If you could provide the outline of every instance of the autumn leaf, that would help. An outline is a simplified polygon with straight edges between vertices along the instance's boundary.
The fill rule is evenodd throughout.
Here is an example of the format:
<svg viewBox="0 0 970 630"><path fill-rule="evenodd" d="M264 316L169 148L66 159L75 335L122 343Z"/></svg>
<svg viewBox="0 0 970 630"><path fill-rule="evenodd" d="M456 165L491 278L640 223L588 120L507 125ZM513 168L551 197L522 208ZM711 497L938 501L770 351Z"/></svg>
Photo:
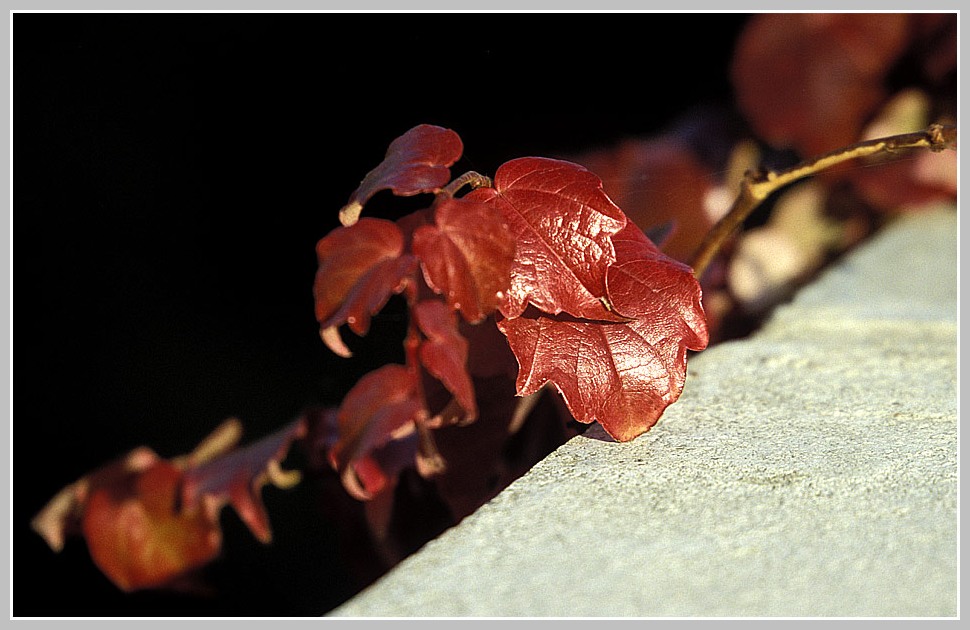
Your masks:
<svg viewBox="0 0 970 630"><path fill-rule="evenodd" d="M461 157L463 147L460 138L454 131L433 125L422 124L411 129L391 143L382 162L365 176L359 187L354 191L348 203L340 212L341 223L346 226L355 224L365 203L378 191L388 189L398 196L405 196L435 192L450 181L450 166Z"/></svg>
<svg viewBox="0 0 970 630"><path fill-rule="evenodd" d="M453 308L460 310L466 321L477 324L504 302L508 291L515 246L502 213L488 204L448 196L438 199L434 206L435 224L422 226L414 230L412 250L420 259L426 282L436 292L442 294Z"/></svg>
<svg viewBox="0 0 970 630"><path fill-rule="evenodd" d="M216 558L223 542L218 516L223 506L230 502L260 541L269 542L269 526L259 493L267 481L285 488L299 479L278 469L292 441L305 434L304 422L298 421L244 449L232 450L242 431L237 420L229 420L212 433L192 454L166 461L144 446L76 481L59 492L32 521L32 526L56 552L63 548L65 535L80 533L85 538L94 563L120 590L129 591L166 586Z"/></svg>
<svg viewBox="0 0 970 630"><path fill-rule="evenodd" d="M614 322L577 318L564 313L550 314L531 308L520 317L503 319L498 323L520 365L516 386L519 396L533 394L549 381L557 387L575 419L585 423L598 421L611 436L620 441L632 440L653 426L667 407L679 398L685 381L687 349L699 350L707 346L708 336L701 300L701 290L688 267L663 255L634 224L629 225L613 239L617 259L606 274L609 298L617 313L627 317L626 321Z"/></svg>
<svg viewBox="0 0 970 630"><path fill-rule="evenodd" d="M167 461L158 460L146 469L119 479L116 485L93 488L87 500L80 526L93 561L119 588L125 591L163 586L175 577L209 562L219 553L222 538L218 521L205 511L181 512L175 508L182 471Z"/></svg>
<svg viewBox="0 0 970 630"><path fill-rule="evenodd" d="M459 333L457 319L453 310L440 301L425 300L417 304L413 311L419 328L426 338L421 341L418 352L421 363L428 372L442 383L453 396L463 412L458 424L465 424L477 418L477 406L475 400L475 391L467 368L468 352L468 341Z"/></svg>
<svg viewBox="0 0 970 630"><path fill-rule="evenodd" d="M505 317L515 317L524 312L529 302L549 314L565 312L576 317L614 319L603 303L607 299L605 283L606 270L615 259L611 236L626 226L626 217L603 191L601 180L580 165L560 160L530 157L505 162L496 172L493 188L477 188L462 199L493 204L501 209L517 247L511 271L511 283L507 303L499 309Z"/></svg>
<svg viewBox="0 0 970 630"><path fill-rule="evenodd" d="M367 374L359 380L344 398L337 412L337 439L328 455L331 465L340 473L342 482L349 493L361 500L367 500L380 491L388 481L388 476L374 456L373 451L395 439L408 436L423 407L416 395L414 379L406 366L389 364Z"/></svg>
<svg viewBox="0 0 970 630"><path fill-rule="evenodd" d="M382 219L365 218L348 227L338 227L318 242L316 249L319 263L313 290L317 320L320 322L321 336L329 348L340 356L349 357L351 353L339 336L337 327L345 323L359 336L367 333L372 315L377 313L386 303L390 296L403 290L411 273L416 269L417 261L413 255L404 253L404 238L399 227L393 222Z"/></svg>

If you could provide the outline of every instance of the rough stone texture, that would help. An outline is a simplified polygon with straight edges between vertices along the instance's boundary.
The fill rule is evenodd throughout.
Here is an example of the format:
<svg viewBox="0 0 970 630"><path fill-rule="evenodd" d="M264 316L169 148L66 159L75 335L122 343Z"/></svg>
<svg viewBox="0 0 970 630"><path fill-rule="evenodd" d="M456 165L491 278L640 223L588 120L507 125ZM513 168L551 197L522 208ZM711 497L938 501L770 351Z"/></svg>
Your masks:
<svg viewBox="0 0 970 630"><path fill-rule="evenodd" d="M690 360L686 390L653 430L628 444L613 443L596 427L565 444L480 510L412 556L370 588L330 614L337 616L581 616L781 616L954 617L957 613L957 216L951 208L903 218L805 289L752 338L713 347Z"/></svg>

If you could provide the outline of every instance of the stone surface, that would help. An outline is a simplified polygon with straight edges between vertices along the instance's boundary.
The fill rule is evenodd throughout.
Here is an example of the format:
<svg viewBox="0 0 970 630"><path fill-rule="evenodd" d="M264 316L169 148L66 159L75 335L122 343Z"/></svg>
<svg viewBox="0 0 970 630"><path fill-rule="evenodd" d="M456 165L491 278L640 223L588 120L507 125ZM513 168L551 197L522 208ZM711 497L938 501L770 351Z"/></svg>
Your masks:
<svg viewBox="0 0 970 630"><path fill-rule="evenodd" d="M613 443L596 427L565 444L485 506L408 559L368 589L330 614L334 616L618 617L777 616L954 617L957 613L957 225L953 208L906 217L877 236L801 292L750 339L718 345L690 359L686 390L653 430L628 444Z"/></svg>

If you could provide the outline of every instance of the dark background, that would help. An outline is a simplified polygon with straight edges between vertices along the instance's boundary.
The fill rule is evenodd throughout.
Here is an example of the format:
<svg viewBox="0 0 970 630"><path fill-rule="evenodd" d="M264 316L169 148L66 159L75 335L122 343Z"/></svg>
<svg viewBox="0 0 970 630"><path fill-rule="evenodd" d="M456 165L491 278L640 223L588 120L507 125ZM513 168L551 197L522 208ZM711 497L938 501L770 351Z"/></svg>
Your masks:
<svg viewBox="0 0 970 630"><path fill-rule="evenodd" d="M336 404L357 377L400 352L400 324L394 317L376 320L368 339L346 339L358 355L349 362L330 355L318 338L311 289L316 266L314 243L337 224L337 211L394 138L420 122L454 128L465 142L465 155L452 174L472 169L491 174L502 161L526 155L556 155L659 131L697 104L731 102L726 68L743 15L589 14L17 14L13 16L15 293L18 325L15 362L13 562L15 616L319 615L355 592L337 553L340 537L321 512L312 483L290 491L264 490L276 538L271 548L258 544L229 509L224 514L224 556L206 570L219 595L210 598L164 593L120 594L93 565L80 538L55 555L29 527L29 520L64 485L141 444L167 457L185 453L228 416L243 419L247 442L277 429L310 404Z"/></svg>

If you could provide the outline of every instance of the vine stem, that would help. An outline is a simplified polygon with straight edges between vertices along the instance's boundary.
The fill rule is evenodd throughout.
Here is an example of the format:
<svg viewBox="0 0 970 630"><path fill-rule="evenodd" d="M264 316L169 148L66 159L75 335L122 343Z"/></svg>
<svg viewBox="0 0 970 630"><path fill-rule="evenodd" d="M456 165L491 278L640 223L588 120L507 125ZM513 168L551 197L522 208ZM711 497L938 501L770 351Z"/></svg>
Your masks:
<svg viewBox="0 0 970 630"><path fill-rule="evenodd" d="M752 212L768 197L782 187L846 161L882 153L892 154L905 149L927 148L935 152L956 148L957 138L957 127L953 125L932 124L924 131L880 138L857 143L808 160L784 171L748 171L740 183L740 191L728 213L715 225L695 252L690 262L695 278L700 279L725 242Z"/></svg>
<svg viewBox="0 0 970 630"><path fill-rule="evenodd" d="M444 472L446 464L438 449L432 433L428 425L428 403L422 383L419 351L421 344L421 335L414 314L414 309L419 299L417 277L406 286L405 293L410 314L408 328L404 343L406 366L410 372L421 409L419 416L414 421L414 427L418 436L418 455L417 462L419 471L424 476L430 476Z"/></svg>

